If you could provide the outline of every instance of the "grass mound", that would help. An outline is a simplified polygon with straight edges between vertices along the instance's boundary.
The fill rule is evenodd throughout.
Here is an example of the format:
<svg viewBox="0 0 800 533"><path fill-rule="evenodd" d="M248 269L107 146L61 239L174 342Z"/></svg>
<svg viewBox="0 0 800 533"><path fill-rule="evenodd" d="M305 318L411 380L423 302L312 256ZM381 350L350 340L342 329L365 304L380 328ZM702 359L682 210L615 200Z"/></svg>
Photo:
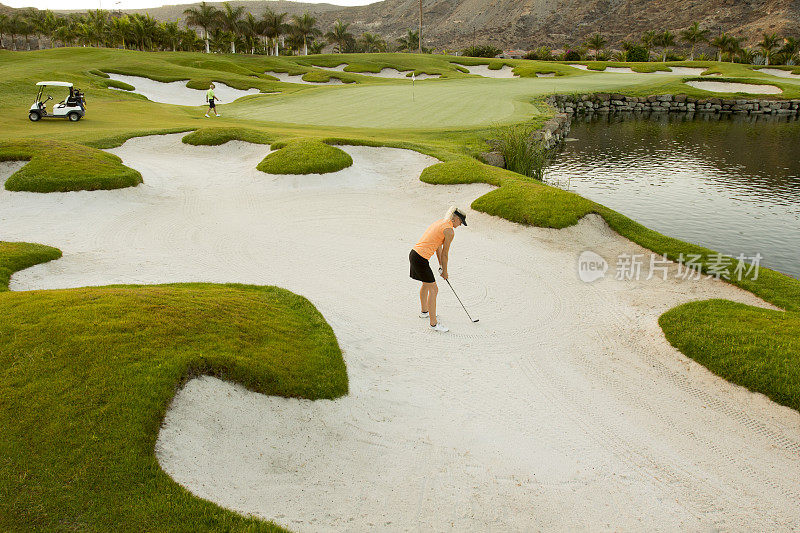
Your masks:
<svg viewBox="0 0 800 533"><path fill-rule="evenodd" d="M0 241L0 292L7 291L10 277L14 272L42 263L57 259L59 259L62 255L61 251L56 248L38 244L19 242L10 242Z"/></svg>
<svg viewBox="0 0 800 533"><path fill-rule="evenodd" d="M278 531L274 525L238 515L191 495L162 471L153 453L162 418L177 388L189 377L206 373L241 384L260 393L313 399L338 397L348 392L345 366L333 331L308 300L280 288L237 285L182 284L153 286L120 286L50 291L8 292L0 295L0 419L0 529L7 531L67 529L105 531L120 529L140 531ZM9 271L37 260L53 259L57 250L22 243L1 243L0 268Z"/></svg>
<svg viewBox="0 0 800 533"><path fill-rule="evenodd" d="M287 144L273 144L273 148L279 148L278 150L267 155L257 167L261 171L271 174L321 174L339 171L352 165L353 163L351 156L342 150L317 140L303 140L291 142Z"/></svg>
<svg viewBox="0 0 800 533"><path fill-rule="evenodd" d="M683 353L699 362L721 377L766 395L776 402L800 410L800 313L767 310L725 300L710 300L684 304L668 311L659 318L659 322L669 342Z"/></svg>
<svg viewBox="0 0 800 533"><path fill-rule="evenodd" d="M779 403L800 409L800 343L800 281L766 268L760 268L758 279L731 279L732 283L787 311L775 311L719 300L690 303L675 308L662 315L660 324L668 340L679 350L728 380L768 396ZM523 224L541 227L562 228L576 224L585 215L595 213L601 216L617 233L646 248L678 262L680 255L698 254L704 273L713 262L714 251L669 237L652 230L615 211L570 192L548 186L541 182L469 159L459 159L427 167L419 178L426 183L452 184L484 182L499 188L476 199L472 204L473 209Z"/></svg>
<svg viewBox="0 0 800 533"><path fill-rule="evenodd" d="M258 144L269 144L272 140L270 136L264 132L257 130L247 128L235 127L211 127L199 129L181 138L183 143L196 146L203 145L215 146L224 144L232 140L238 140Z"/></svg>
<svg viewBox="0 0 800 533"><path fill-rule="evenodd" d="M5 184L5 188L10 191L47 192L61 192L85 190L107 190L135 186L142 182L141 173L123 165L120 158L97 149L73 143L49 140L20 139L22 140L0 142L0 161L29 161L24 167L10 177Z"/></svg>

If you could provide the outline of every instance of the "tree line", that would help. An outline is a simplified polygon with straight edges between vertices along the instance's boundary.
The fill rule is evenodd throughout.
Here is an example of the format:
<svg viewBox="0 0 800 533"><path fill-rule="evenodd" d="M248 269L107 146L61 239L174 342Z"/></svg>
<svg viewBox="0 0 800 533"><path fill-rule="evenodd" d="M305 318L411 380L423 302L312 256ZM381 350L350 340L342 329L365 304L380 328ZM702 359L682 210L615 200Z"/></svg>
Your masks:
<svg viewBox="0 0 800 533"><path fill-rule="evenodd" d="M727 61L751 64L768 65L773 64L794 65L800 62L800 40L794 37L781 37L777 33L763 34L762 40L750 48L743 46L744 37L737 37L721 31L717 35L712 37L710 29L703 28L696 22L687 28L680 31L677 35L668 30L662 31L649 30L643 33L638 41L624 40L618 46L622 49L611 51L607 50L608 40L600 33L594 34L579 46L568 48L557 58L548 47L542 47L529 53L526 57L530 59L550 60L557 59L569 61L591 60L632 61L643 62L647 61L706 60ZM684 44L683 51L679 50L680 44ZM697 54L698 49L703 49L701 53Z"/></svg>
<svg viewBox="0 0 800 533"><path fill-rule="evenodd" d="M160 22L147 14L123 14L100 10L63 15L31 8L0 15L0 47L7 36L12 50L31 50L35 40L36 48L77 45L158 51L170 50L285 55L319 53L327 46L340 53L400 51L411 52L419 50L419 31L411 30L391 44L378 34L366 32L357 37L348 30L350 25L337 20L325 34L318 27L318 20L307 12L301 15L274 12L268 8L259 16L245 10L244 6L233 7L225 1L220 9L203 2L184 11L185 21ZM578 46L568 47L557 55L546 45L530 52L525 57L529 59L574 61L597 60L627 61L714 60L768 65L773 64L793 65L800 63L800 42L794 37L780 37L777 33L763 34L763 39L751 48L743 46L744 39L721 31L712 38L710 30L696 22L676 35L669 30L644 32L638 40L622 40L617 50L608 50L609 42L601 33L594 34ZM489 45L466 48L461 55L495 57L501 49ZM422 47L423 53L432 51Z"/></svg>
<svg viewBox="0 0 800 533"><path fill-rule="evenodd" d="M147 14L123 14L100 10L62 15L49 10L24 9L0 15L0 47L6 36L11 50L31 50L34 42L37 48L80 45L158 51L189 51L222 52L279 55L319 53L329 44L335 52L357 52L412 51L418 48L418 32L410 30L392 46L378 34L366 32L357 37L348 30L349 24L337 20L325 34L319 29L317 19L308 13L290 16L286 13L276 13L268 9L259 16L246 12L244 6L233 7L225 1L220 9L203 2L196 7L184 10L185 21L160 22Z"/></svg>

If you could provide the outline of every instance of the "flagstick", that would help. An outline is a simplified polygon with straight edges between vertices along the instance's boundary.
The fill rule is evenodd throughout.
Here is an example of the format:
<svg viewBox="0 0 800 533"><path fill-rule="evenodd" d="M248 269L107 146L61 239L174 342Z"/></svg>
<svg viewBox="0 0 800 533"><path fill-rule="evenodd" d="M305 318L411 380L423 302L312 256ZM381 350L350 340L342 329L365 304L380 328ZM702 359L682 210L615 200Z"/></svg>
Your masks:
<svg viewBox="0 0 800 533"><path fill-rule="evenodd" d="M412 71L412 102L416 101L415 100L415 94L414 90L415 84L415 75Z"/></svg>

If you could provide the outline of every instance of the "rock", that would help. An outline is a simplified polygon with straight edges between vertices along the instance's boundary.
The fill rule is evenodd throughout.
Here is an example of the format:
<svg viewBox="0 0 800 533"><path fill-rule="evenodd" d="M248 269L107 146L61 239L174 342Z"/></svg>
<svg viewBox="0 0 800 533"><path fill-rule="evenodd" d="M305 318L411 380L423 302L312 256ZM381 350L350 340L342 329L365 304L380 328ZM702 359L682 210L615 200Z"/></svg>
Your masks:
<svg viewBox="0 0 800 533"><path fill-rule="evenodd" d="M505 162L504 157L502 153L498 151L493 151L489 152L483 152L479 154L479 158L485 163L489 165L498 167L505 168Z"/></svg>

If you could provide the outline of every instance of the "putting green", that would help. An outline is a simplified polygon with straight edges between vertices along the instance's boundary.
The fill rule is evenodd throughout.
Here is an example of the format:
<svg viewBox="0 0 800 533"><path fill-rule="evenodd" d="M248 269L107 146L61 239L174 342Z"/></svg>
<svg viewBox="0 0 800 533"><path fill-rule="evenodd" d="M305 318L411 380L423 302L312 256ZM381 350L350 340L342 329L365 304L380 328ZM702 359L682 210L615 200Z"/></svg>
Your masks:
<svg viewBox="0 0 800 533"><path fill-rule="evenodd" d="M535 105L536 98L555 92L575 92L608 91L649 84L654 81L652 74L628 75L598 73L594 75L554 78L489 79L483 78L428 80L411 84L318 87L283 95L264 95L227 106L225 115L235 118L306 125L390 129L413 129L418 130L472 128L523 121L544 112Z"/></svg>

